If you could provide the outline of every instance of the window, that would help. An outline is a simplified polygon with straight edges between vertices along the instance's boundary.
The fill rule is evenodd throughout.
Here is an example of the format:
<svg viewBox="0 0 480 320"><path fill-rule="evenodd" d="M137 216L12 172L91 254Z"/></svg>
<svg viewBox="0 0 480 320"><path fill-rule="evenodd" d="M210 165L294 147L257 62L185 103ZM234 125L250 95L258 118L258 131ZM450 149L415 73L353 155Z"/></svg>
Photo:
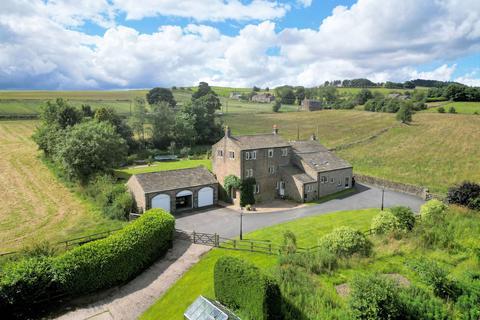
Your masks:
<svg viewBox="0 0 480 320"><path fill-rule="evenodd" d="M288 155L288 148L282 148L282 156L284 156L284 157Z"/></svg>
<svg viewBox="0 0 480 320"><path fill-rule="evenodd" d="M330 180L330 184L331 182L332 184L335 182L334 178L331 178Z"/></svg>
<svg viewBox="0 0 480 320"><path fill-rule="evenodd" d="M345 187L349 187L349 181L350 181L349 177L346 177L345 180Z"/></svg>
<svg viewBox="0 0 480 320"><path fill-rule="evenodd" d="M254 192L255 194L259 194L260 192L260 188L259 184L255 184L254 187Z"/></svg>
<svg viewBox="0 0 480 320"><path fill-rule="evenodd" d="M223 150L217 150L217 156L219 157L223 157Z"/></svg>
<svg viewBox="0 0 480 320"><path fill-rule="evenodd" d="M274 166L270 166L268 169L269 174L274 174L275 172L275 167Z"/></svg>
<svg viewBox="0 0 480 320"><path fill-rule="evenodd" d="M233 151L229 151L229 158L231 159L235 159L235 152Z"/></svg>
<svg viewBox="0 0 480 320"><path fill-rule="evenodd" d="M257 151L246 151L245 154L245 159L248 160L255 160L256 158Z"/></svg>
<svg viewBox="0 0 480 320"><path fill-rule="evenodd" d="M253 169L246 169L245 172L245 176L246 178L253 177Z"/></svg>
<svg viewBox="0 0 480 320"><path fill-rule="evenodd" d="M312 192L313 190L313 186L311 185L306 185L306 192L309 193L307 192Z"/></svg>
<svg viewBox="0 0 480 320"><path fill-rule="evenodd" d="M274 153L274 149L268 149L268 157L271 158L273 157Z"/></svg>
<svg viewBox="0 0 480 320"><path fill-rule="evenodd" d="M341 188L342 187L342 183L341 179L338 179L337 188Z"/></svg>
<svg viewBox="0 0 480 320"><path fill-rule="evenodd" d="M321 183L327 183L328 181L328 177L324 176L321 176Z"/></svg>

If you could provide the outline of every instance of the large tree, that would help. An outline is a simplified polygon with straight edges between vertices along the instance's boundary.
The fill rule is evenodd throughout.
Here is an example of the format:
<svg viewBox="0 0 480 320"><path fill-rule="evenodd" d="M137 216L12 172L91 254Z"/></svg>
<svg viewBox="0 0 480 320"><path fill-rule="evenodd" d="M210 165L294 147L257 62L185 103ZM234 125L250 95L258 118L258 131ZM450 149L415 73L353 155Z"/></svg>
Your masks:
<svg viewBox="0 0 480 320"><path fill-rule="evenodd" d="M215 111L220 109L221 104L217 96L213 94L208 94L192 101L190 104L185 105L183 112L187 113L195 121L196 142L201 143L214 143L221 135L222 131L221 124L216 120Z"/></svg>
<svg viewBox="0 0 480 320"><path fill-rule="evenodd" d="M136 98L134 101L134 106L132 115L129 120L129 124L133 131L139 138L144 147L145 145L145 126L147 122L147 109L146 104L144 99L140 98Z"/></svg>
<svg viewBox="0 0 480 320"><path fill-rule="evenodd" d="M152 141L155 147L160 149L164 149L169 145L172 140L173 136L173 130L175 118L175 113L169 106L166 102L162 102L151 106L152 111L149 115L149 120L151 127L151 133Z"/></svg>
<svg viewBox="0 0 480 320"><path fill-rule="evenodd" d="M102 107L97 109L95 113L94 119L101 122L105 122L109 123L114 127L116 131L127 143L130 149L134 148L136 144L135 140L133 138L133 132L131 128L127 125L124 119L117 113L116 113L114 109L110 107Z"/></svg>
<svg viewBox="0 0 480 320"><path fill-rule="evenodd" d="M148 92L146 96L147 101L151 105L158 104L162 102L166 102L172 108L176 106L176 102L172 93L172 91L166 88L155 87Z"/></svg>
<svg viewBox="0 0 480 320"><path fill-rule="evenodd" d="M85 182L96 173L103 172L116 166L124 162L127 152L127 148L125 140L121 138L112 125L106 122L90 121L76 125L67 131L62 142L59 146L55 155L55 159L70 177Z"/></svg>
<svg viewBox="0 0 480 320"><path fill-rule="evenodd" d="M192 95L192 101L207 95L211 94L216 96L216 94L209 85L208 83L204 82L200 82L197 90Z"/></svg>
<svg viewBox="0 0 480 320"><path fill-rule="evenodd" d="M49 101L41 108L40 118L45 125L50 125L57 126L62 129L64 129L70 126L73 126L78 123L82 120L82 114L73 106L69 105L67 101L59 98L55 102Z"/></svg>

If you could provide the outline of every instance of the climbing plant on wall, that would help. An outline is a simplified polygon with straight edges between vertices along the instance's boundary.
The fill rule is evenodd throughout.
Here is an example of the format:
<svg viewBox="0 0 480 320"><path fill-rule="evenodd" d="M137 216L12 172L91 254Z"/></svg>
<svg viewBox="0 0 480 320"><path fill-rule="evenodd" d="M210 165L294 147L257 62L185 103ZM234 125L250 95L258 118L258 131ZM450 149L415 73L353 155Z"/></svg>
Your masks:
<svg viewBox="0 0 480 320"><path fill-rule="evenodd" d="M241 181L237 176L233 175L229 175L224 178L224 188L229 198L230 196L231 198L231 192L232 188L235 189L240 189L241 187Z"/></svg>

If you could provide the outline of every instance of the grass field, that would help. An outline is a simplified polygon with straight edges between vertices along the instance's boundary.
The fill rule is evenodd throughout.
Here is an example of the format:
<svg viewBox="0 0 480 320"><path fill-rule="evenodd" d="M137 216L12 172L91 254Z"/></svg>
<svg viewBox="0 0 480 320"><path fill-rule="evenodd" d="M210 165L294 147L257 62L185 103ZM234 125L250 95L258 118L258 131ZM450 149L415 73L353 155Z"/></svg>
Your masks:
<svg viewBox="0 0 480 320"><path fill-rule="evenodd" d="M213 268L218 258L225 255L234 256L248 260L263 269L267 270L275 266L277 262L277 257L260 253L240 252L223 249L213 249L188 271L166 292L164 296L147 310L140 319L160 319L179 320L183 319L183 312L200 294L209 297L214 297L213 284ZM246 239L272 240L272 242L281 243L283 231L290 230L297 234L298 246L314 246L322 235L341 225L348 225L362 229L368 229L372 218L378 211L377 208L365 210L341 212L305 218L256 231L245 235Z"/></svg>
<svg viewBox="0 0 480 320"><path fill-rule="evenodd" d="M168 162L155 162L150 165L131 167L115 170L116 175L122 178L127 179L130 175L134 174L163 171L179 169L190 168L201 166L204 166L211 171L212 167L211 160L205 159L206 160L200 159L202 160L183 160Z"/></svg>
<svg viewBox="0 0 480 320"><path fill-rule="evenodd" d="M420 248L414 234L408 235L399 240L382 237L370 237L374 244L374 252L370 258L353 258L340 265L339 269L330 274L315 275L310 273L312 280L320 285L323 293L335 300L336 308L346 308L346 300L337 295L334 287L339 284L348 283L357 275L371 273L398 273L404 276L412 283L425 288L418 274L414 273L408 266L407 262L423 257L437 260L447 266L451 274L458 279L465 277L467 270L474 270L479 268L479 263L468 250L475 247L480 225L478 213L461 208L453 207L450 211L448 220L450 221L455 240L465 248L467 252L460 250L454 252L441 249L430 249ZM139 319L163 319L178 320L183 319L183 313L190 303L194 301L200 294L214 299L213 280L213 268L217 260L222 256L235 256L250 261L268 273L273 273L279 259L275 256L257 253L231 251L223 249L213 249L188 271L154 304ZM374 208L365 210L337 212L329 214L304 218L259 230L244 236L250 239L270 239L276 243L281 243L284 231L289 230L295 233L299 246L308 246L315 245L321 236L340 226L351 226L360 230L369 228L372 218L380 211ZM298 297L296 301L308 301L308 297ZM315 317L315 319L326 319L326 317Z"/></svg>
<svg viewBox="0 0 480 320"><path fill-rule="evenodd" d="M120 227L123 223L104 218L87 203L73 194L62 184L55 177L52 172L39 160L36 146L30 137L35 127L35 121L0 121L0 191L2 202L2 210L0 214L0 253L18 249L22 246L45 240L54 242Z"/></svg>
<svg viewBox="0 0 480 320"><path fill-rule="evenodd" d="M457 113L462 114L472 114L476 113L480 114L480 102L451 102L446 104L442 104L442 106L445 110L445 114L446 112L447 114L450 107L454 107ZM438 113L438 108L440 107L434 107L426 110L423 112L431 112Z"/></svg>

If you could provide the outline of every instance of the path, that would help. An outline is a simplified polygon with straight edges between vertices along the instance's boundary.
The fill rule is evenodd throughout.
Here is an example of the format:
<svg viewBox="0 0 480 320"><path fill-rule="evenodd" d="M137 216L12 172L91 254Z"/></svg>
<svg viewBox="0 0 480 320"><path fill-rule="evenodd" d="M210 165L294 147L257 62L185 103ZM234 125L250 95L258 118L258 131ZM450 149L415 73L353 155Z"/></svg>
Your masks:
<svg viewBox="0 0 480 320"><path fill-rule="evenodd" d="M243 231L247 232L308 216L322 214L337 211L362 209L371 208L379 208L381 204L382 190L375 187L358 184L356 193L323 203L279 212L261 213L245 213L243 216ZM216 233L223 237L236 237L239 233L239 213L235 211L225 208L219 208L211 210L176 216L176 228L188 231L193 231L209 233ZM385 190L385 207L401 205L409 207L417 212L424 201L417 197L394 191Z"/></svg>
<svg viewBox="0 0 480 320"><path fill-rule="evenodd" d="M212 248L210 247L191 243L186 241L176 240L173 248L167 254L164 258L160 259L153 265L131 281L123 286L90 296L81 301L76 301L78 308L63 315L57 318L61 320L83 320L87 319L91 320L132 319L136 319L151 305L193 265L199 261L201 256Z"/></svg>

